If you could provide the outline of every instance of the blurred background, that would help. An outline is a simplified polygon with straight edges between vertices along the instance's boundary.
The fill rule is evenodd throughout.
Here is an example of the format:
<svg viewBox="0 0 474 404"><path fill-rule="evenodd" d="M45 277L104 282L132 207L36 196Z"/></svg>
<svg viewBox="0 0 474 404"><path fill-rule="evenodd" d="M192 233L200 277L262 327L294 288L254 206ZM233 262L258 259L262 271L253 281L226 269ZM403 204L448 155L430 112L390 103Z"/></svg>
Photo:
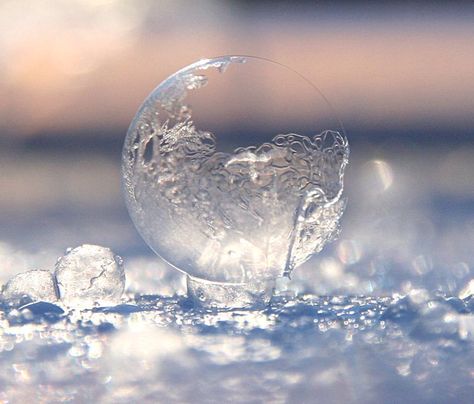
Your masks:
<svg viewBox="0 0 474 404"><path fill-rule="evenodd" d="M66 248L89 242L110 247L127 260L129 290L160 292L163 278L176 276L143 244L128 216L120 190L120 163L122 142L135 111L151 90L171 73L201 58L229 54L242 54L266 57L292 67L316 84L329 99L343 122L351 145L351 160L346 176L346 187L349 200L339 239L297 271L291 287L322 293L364 293L368 294L405 293L419 287L460 295L468 293L474 260L474 5L470 2L306 2L230 0L225 1L77 0L0 0L0 284L6 281L12 274L34 268L52 269L56 259Z"/></svg>

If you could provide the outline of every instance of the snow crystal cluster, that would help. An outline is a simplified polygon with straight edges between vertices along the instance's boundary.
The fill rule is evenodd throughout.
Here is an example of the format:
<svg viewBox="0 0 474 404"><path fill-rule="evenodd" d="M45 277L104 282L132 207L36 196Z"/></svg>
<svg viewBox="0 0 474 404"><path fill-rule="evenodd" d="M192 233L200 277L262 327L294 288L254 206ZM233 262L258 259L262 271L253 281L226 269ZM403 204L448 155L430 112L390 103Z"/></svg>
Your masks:
<svg viewBox="0 0 474 404"><path fill-rule="evenodd" d="M83 308L97 306L111 306L120 303L125 284L125 275L122 259L116 255L109 248L86 244L73 249L69 249L66 254L58 259L53 273L46 270L33 270L18 274L8 281L1 291L1 299L13 305L20 305L40 301L52 303L58 303L68 307Z"/></svg>

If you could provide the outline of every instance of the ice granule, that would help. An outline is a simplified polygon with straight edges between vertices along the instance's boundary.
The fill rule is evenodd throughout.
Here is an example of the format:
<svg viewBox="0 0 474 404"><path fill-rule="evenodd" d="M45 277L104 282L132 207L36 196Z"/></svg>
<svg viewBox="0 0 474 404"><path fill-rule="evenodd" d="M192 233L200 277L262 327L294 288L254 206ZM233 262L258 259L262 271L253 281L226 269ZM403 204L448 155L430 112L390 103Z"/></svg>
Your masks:
<svg viewBox="0 0 474 404"><path fill-rule="evenodd" d="M115 305L119 303L124 290L125 282L125 275L121 258L113 253L109 248L93 245L86 244L78 247L70 251L58 260L56 264L55 272L60 298L63 303L72 307L90 307L95 305L106 306Z"/></svg>
<svg viewBox="0 0 474 404"><path fill-rule="evenodd" d="M459 298L461 299L465 299L473 295L474 295L474 279L471 279L462 289L459 293Z"/></svg>
<svg viewBox="0 0 474 404"><path fill-rule="evenodd" d="M18 274L7 282L2 291L2 298L7 301L19 301L26 297L34 301L39 301L54 302L58 300L57 291L54 278L50 272L46 270L33 270Z"/></svg>

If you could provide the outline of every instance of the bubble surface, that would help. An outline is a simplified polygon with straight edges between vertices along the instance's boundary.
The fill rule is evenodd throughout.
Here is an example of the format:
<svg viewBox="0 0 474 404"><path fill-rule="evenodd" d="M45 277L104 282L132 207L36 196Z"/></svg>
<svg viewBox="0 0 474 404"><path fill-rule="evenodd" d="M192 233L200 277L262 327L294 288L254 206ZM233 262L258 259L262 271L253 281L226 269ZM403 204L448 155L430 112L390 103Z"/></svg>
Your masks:
<svg viewBox="0 0 474 404"><path fill-rule="evenodd" d="M344 169L348 161L348 142L342 131L333 130L336 126L322 128L314 124L304 133L285 132L234 138L223 131L216 133L209 131L194 109L200 106L199 100L190 96L221 82L233 71L238 72L250 68L243 86L261 85L266 69L281 69L306 90L320 95L297 74L278 64L258 58L225 57L200 61L174 74L158 86L146 100L133 120L124 144L122 164L125 194L130 214L139 232L154 251L177 268L193 277L213 282L250 283L273 279L291 272L335 237L345 204L342 194ZM230 144L243 144L230 151L222 151ZM232 105L232 97L226 100ZM312 112L317 116L317 107ZM187 103L189 97L194 104Z"/></svg>

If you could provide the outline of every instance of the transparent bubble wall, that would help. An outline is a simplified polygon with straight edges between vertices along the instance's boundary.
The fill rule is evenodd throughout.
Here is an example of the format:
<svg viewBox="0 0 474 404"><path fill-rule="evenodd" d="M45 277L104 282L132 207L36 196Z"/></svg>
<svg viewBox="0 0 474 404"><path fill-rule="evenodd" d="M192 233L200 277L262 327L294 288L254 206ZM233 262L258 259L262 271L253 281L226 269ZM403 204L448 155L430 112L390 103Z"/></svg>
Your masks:
<svg viewBox="0 0 474 404"><path fill-rule="evenodd" d="M255 57L226 56L197 62L177 72L165 80L148 96L133 120L125 140L122 163L124 192L130 214L140 234L153 250L176 268L196 278L214 282L245 283L273 279L288 274L335 237L345 204L342 194L344 169L348 161L348 142L329 105L315 87L294 71L275 62Z"/></svg>

